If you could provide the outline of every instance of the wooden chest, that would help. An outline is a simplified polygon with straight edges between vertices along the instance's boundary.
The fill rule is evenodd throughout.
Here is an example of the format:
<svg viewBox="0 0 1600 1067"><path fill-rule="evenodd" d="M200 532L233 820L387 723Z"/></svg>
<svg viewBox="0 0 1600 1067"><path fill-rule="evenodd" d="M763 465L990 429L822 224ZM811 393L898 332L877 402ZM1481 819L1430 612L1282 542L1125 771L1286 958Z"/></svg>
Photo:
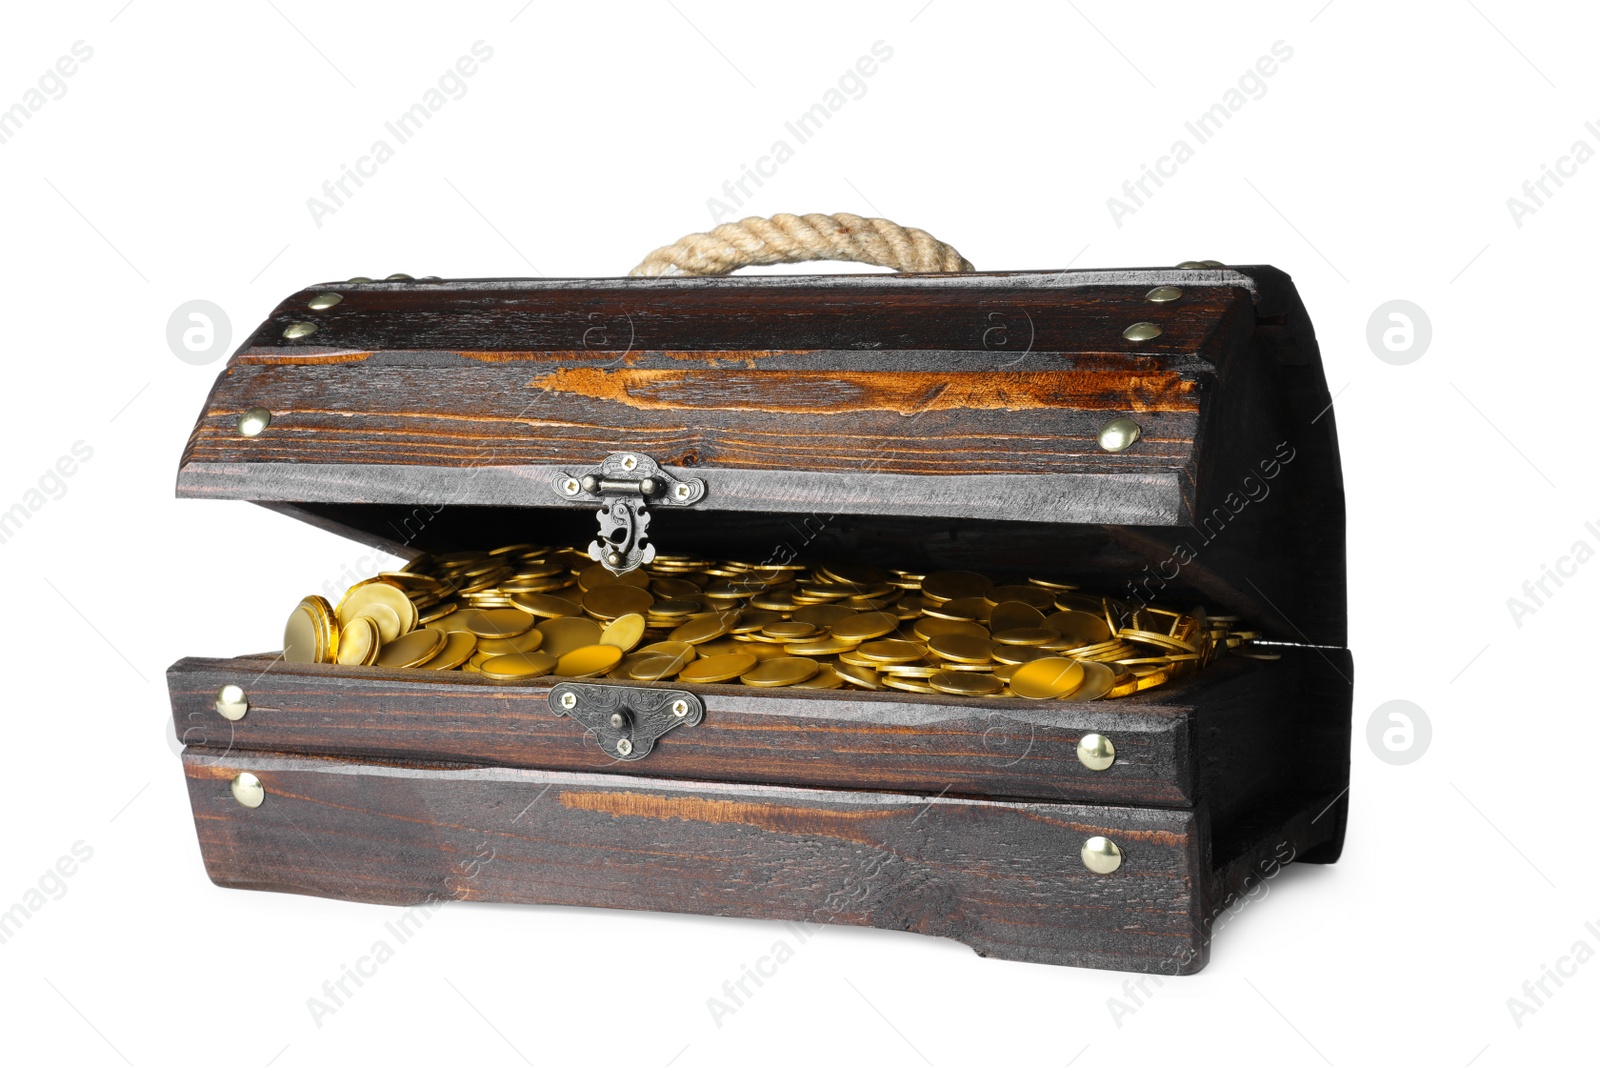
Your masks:
<svg viewBox="0 0 1600 1067"><path fill-rule="evenodd" d="M755 571L819 563L910 578L878 602L915 597L917 577L952 571L1096 592L1114 627L1200 606L1256 639L1182 662L1165 684L1113 699L1032 699L881 688L787 688L615 677L494 679L480 672L284 661L278 653L176 662L167 676L205 865L216 884L397 904L447 899L566 904L865 925L947 936L1000 959L1185 974L1206 964L1211 919L1249 885L1292 861L1336 860L1345 825L1352 667L1346 644L1343 496L1333 416L1312 327L1288 277L1269 266L960 275L354 282L313 286L286 299L226 365L182 455L178 495L249 500L407 558L457 559L506 544L594 546L595 558L657 581L662 560L734 560Z"/></svg>

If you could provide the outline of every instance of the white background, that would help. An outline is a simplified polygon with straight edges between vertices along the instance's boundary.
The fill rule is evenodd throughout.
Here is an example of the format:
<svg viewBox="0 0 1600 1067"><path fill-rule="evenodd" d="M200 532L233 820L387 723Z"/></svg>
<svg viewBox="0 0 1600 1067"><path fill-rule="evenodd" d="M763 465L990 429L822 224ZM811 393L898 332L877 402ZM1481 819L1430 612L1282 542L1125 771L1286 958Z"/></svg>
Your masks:
<svg viewBox="0 0 1600 1067"><path fill-rule="evenodd" d="M0 150L5 369L0 511L18 502L80 440L94 453L0 550L8 599L0 911L22 900L76 843L93 853L0 948L0 1044L10 1062L269 1064L375 1062L696 1064L841 1063L1527 1063L1591 1058L1600 962L1586 963L1519 1025L1506 1002L1583 940L1600 951L1594 829L1596 726L1592 655L1600 562L1586 564L1518 627L1506 602L1600 523L1592 432L1597 384L1592 276L1600 162L1586 164L1518 227L1506 201L1600 122L1591 5L1334 0L1231 4L809 3L792 7L690 0L628 3L103 3L6 5L0 45L0 108L16 103L79 40L94 53ZM880 40L894 55L736 214L845 210L929 228L984 269L1168 265L1189 257L1278 265L1294 275L1319 331L1339 424L1349 505L1351 638L1358 664L1349 843L1337 866L1291 868L1222 928L1208 970L1129 999L1124 974L986 961L952 941L834 928L809 941L749 1003L717 1026L705 1002L784 933L775 923L578 910L449 904L320 1027L306 1001L383 936L393 909L214 888L204 876L170 729L163 670L181 655L230 655L275 646L286 610L365 551L247 504L172 499L178 454L220 364L190 366L167 347L167 317L185 300L213 300L231 317L235 344L285 295L318 280L399 272L461 276L621 274L649 249L712 223L707 203ZM494 56L358 194L316 226L307 202L480 39ZM1119 228L1106 203L1281 40L1294 53L1230 122ZM1432 345L1409 366L1380 362L1365 340L1368 316L1392 298L1416 302L1432 321ZM1432 745L1413 763L1391 766L1367 747L1367 717L1391 699L1414 700L1432 721Z"/></svg>

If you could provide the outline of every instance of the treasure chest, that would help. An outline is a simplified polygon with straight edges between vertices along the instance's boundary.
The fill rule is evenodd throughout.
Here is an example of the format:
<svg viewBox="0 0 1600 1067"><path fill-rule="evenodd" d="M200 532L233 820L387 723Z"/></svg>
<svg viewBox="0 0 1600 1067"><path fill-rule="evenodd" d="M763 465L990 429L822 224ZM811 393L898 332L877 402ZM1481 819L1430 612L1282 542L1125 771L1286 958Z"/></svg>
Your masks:
<svg viewBox="0 0 1600 1067"><path fill-rule="evenodd" d="M411 562L383 575L352 575L292 610L282 652L178 661L167 677L206 872L217 885L401 905L441 899L574 905L871 926L953 938L992 958L1179 974L1203 967L1218 912L1288 862L1334 862L1346 827L1352 664L1346 645L1343 495L1333 416L1313 330L1289 277L1270 267L1195 262L1159 269L534 280L352 279L295 292L251 334L218 378L181 458L179 496L249 500Z"/></svg>

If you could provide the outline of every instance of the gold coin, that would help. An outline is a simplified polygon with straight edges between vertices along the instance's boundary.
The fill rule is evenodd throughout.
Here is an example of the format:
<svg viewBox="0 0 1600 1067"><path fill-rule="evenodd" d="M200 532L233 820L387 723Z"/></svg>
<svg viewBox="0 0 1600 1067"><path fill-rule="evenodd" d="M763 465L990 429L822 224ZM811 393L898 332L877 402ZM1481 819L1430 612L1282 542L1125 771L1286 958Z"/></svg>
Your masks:
<svg viewBox="0 0 1600 1067"><path fill-rule="evenodd" d="M327 600L319 596L309 596L300 601L285 626L283 659L287 662L308 663L318 662L331 663L336 661L338 633L335 613Z"/></svg>
<svg viewBox="0 0 1600 1067"><path fill-rule="evenodd" d="M882 680L884 686L900 690L919 693L933 693L938 691L931 686L920 681L906 676L885 676Z"/></svg>
<svg viewBox="0 0 1600 1067"><path fill-rule="evenodd" d="M736 621L738 616L736 612L706 614L684 623L672 631L670 640L696 645L710 641L727 634L731 625Z"/></svg>
<svg viewBox="0 0 1600 1067"><path fill-rule="evenodd" d="M995 631L993 639L996 643L1006 645L1042 647L1062 637L1057 631L1043 626L1037 626Z"/></svg>
<svg viewBox="0 0 1600 1067"><path fill-rule="evenodd" d="M384 643L375 664L382 667L401 668L417 667L425 664L443 649L448 640L444 632L430 629L419 629L403 635L394 641Z"/></svg>
<svg viewBox="0 0 1600 1067"><path fill-rule="evenodd" d="M829 635L822 635L814 637L785 643L782 647L789 656L806 656L833 655L856 647L856 642L845 640Z"/></svg>
<svg viewBox="0 0 1600 1067"><path fill-rule="evenodd" d="M1085 673L1082 683L1069 695L1063 698L1070 701L1084 701L1098 699L1106 695L1114 685L1116 680L1116 672L1110 667L1102 663L1089 662L1083 664Z"/></svg>
<svg viewBox="0 0 1600 1067"><path fill-rule="evenodd" d="M372 604L382 604L393 610L399 622L399 632L392 636L382 631L385 620L376 619L380 624L380 636L385 643L416 628L418 621L418 611L414 603L400 586L383 580L374 580L350 589L339 603L336 613L341 626L360 614L367 614L365 608Z"/></svg>
<svg viewBox="0 0 1600 1067"><path fill-rule="evenodd" d="M1068 591L1078 589L1076 585L1043 578L1029 578L1029 584L1038 586L1048 590L1057 591Z"/></svg>
<svg viewBox="0 0 1600 1067"><path fill-rule="evenodd" d="M794 684L795 688L822 689L836 689L843 686L845 680L831 665L823 664L817 673L807 680Z"/></svg>
<svg viewBox="0 0 1600 1067"><path fill-rule="evenodd" d="M962 663L985 663L991 661L995 651L992 643L986 636L982 638L964 634L939 634L929 641L928 647L931 652L944 659Z"/></svg>
<svg viewBox="0 0 1600 1067"><path fill-rule="evenodd" d="M478 664L476 669L486 677L497 680L510 680L546 676L557 663L557 657L543 651L530 653L514 654L490 657Z"/></svg>
<svg viewBox="0 0 1600 1067"><path fill-rule="evenodd" d="M534 616L514 608L507 607L479 611L476 618L469 622L469 631L480 637L493 638L510 638L527 632L534 626Z"/></svg>
<svg viewBox="0 0 1600 1067"><path fill-rule="evenodd" d="M997 633L1005 630L1043 626L1044 613L1031 604L1016 600L1008 600L995 605L987 622L991 630Z"/></svg>
<svg viewBox="0 0 1600 1067"><path fill-rule="evenodd" d="M438 621L434 628L442 629L446 632L471 632L471 624L480 612L475 608L467 608L456 612Z"/></svg>
<svg viewBox="0 0 1600 1067"><path fill-rule="evenodd" d="M685 661L677 657L666 655L636 653L629 657L628 676L633 679L647 681L658 681L675 676L685 666Z"/></svg>
<svg viewBox="0 0 1600 1067"><path fill-rule="evenodd" d="M924 617L917 620L913 626L913 633L926 642L937 636L944 634L961 634L979 638L988 639L989 631L983 626L975 622L947 620L930 617Z"/></svg>
<svg viewBox="0 0 1600 1067"><path fill-rule="evenodd" d="M747 610L742 612L737 622L729 629L732 634L752 634L762 630L765 626L782 621L782 616L776 612L753 610Z"/></svg>
<svg viewBox="0 0 1600 1067"><path fill-rule="evenodd" d="M1119 638L1149 645L1176 650L1182 652L1195 652L1194 646L1188 643L1166 635L1149 631L1143 631L1130 628L1123 628L1118 634Z"/></svg>
<svg viewBox="0 0 1600 1067"><path fill-rule="evenodd" d="M876 663L905 663L919 658L926 653L921 643L897 639L866 641L855 652L866 660Z"/></svg>
<svg viewBox="0 0 1600 1067"><path fill-rule="evenodd" d="M997 662L1018 665L1041 659L1054 657L1055 653L1045 648L1026 646L1002 645L996 644L992 655Z"/></svg>
<svg viewBox="0 0 1600 1067"><path fill-rule="evenodd" d="M1111 638L1111 629L1103 617L1078 610L1065 610L1047 616L1042 625L1064 635L1081 641L1085 644L1098 644Z"/></svg>
<svg viewBox="0 0 1600 1067"><path fill-rule="evenodd" d="M996 665L994 662L975 663L945 662L940 665L941 670L952 672L982 672L991 673Z"/></svg>
<svg viewBox="0 0 1600 1067"><path fill-rule="evenodd" d="M446 601L432 606L425 610L419 609L419 624L425 624L438 621L460 609L456 602Z"/></svg>
<svg viewBox="0 0 1600 1067"><path fill-rule="evenodd" d="M1054 593L1034 584L1010 584L992 587L984 593L985 598L992 604L998 605L1007 602L1021 602L1042 611L1054 608Z"/></svg>
<svg viewBox="0 0 1600 1067"><path fill-rule="evenodd" d="M698 600L658 600L649 607L649 614L652 618L659 617L670 619L680 618L705 612L707 609L704 603Z"/></svg>
<svg viewBox="0 0 1600 1067"><path fill-rule="evenodd" d="M992 587L992 581L984 575L968 571L944 571L928 575L921 584L921 593L926 599L943 602L965 597L980 597Z"/></svg>
<svg viewBox="0 0 1600 1067"><path fill-rule="evenodd" d="M1071 693L1082 684L1085 674L1084 665L1074 660L1060 657L1047 657L1024 664L1011 675L1009 686L1014 694L1033 699L1055 699Z"/></svg>
<svg viewBox="0 0 1600 1067"><path fill-rule="evenodd" d="M532 652L540 649L543 643L543 633L536 629L531 629L526 632L510 638L476 638L476 648L491 655L502 655Z"/></svg>
<svg viewBox="0 0 1600 1067"><path fill-rule="evenodd" d="M533 615L550 618L582 615L583 609L581 605L568 599L544 593L519 593L510 597L511 606Z"/></svg>
<svg viewBox="0 0 1600 1067"><path fill-rule="evenodd" d="M762 633L767 636L783 640L803 639L818 633L821 627L813 623L796 620L771 623L762 628Z"/></svg>
<svg viewBox="0 0 1600 1067"><path fill-rule="evenodd" d="M749 653L737 652L712 656L694 661L681 670L677 676L680 681L694 683L711 683L727 681L736 678L756 665L758 659Z"/></svg>
<svg viewBox="0 0 1600 1067"><path fill-rule="evenodd" d="M883 684L877 672L871 669L853 665L840 663L833 665L833 669L845 682L871 690L877 690L883 688Z"/></svg>
<svg viewBox="0 0 1600 1067"><path fill-rule="evenodd" d="M336 662L346 665L371 665L377 658L380 648L380 637L377 625L371 618L363 615L353 619L341 629L337 647Z"/></svg>
<svg viewBox="0 0 1600 1067"><path fill-rule="evenodd" d="M612 620L627 614L645 615L656 600L647 590L631 585L615 584L587 590L583 598L583 609L591 615L604 620Z"/></svg>
<svg viewBox="0 0 1600 1067"><path fill-rule="evenodd" d="M543 620L535 628L544 635L540 650L557 658L576 649L599 643L602 631L598 623L586 617L564 617Z"/></svg>
<svg viewBox="0 0 1600 1067"><path fill-rule="evenodd" d="M979 696L997 693L1004 685L991 674L962 672L939 671L928 678L928 684L940 692L970 696Z"/></svg>
<svg viewBox="0 0 1600 1067"><path fill-rule="evenodd" d="M446 643L438 653L424 665L427 669L440 670L452 670L465 664L477 651L477 638L469 632L456 631L446 634Z"/></svg>
<svg viewBox="0 0 1600 1067"><path fill-rule="evenodd" d="M910 664L883 665L879 670L880 675L927 679L944 668L943 665L931 660L923 659Z"/></svg>
<svg viewBox="0 0 1600 1067"><path fill-rule="evenodd" d="M630 586L642 589L646 588L650 581L649 575L641 570L629 571L619 575L614 574L597 562L579 571L578 582L580 588L586 591L616 585Z"/></svg>
<svg viewBox="0 0 1600 1067"><path fill-rule="evenodd" d="M838 639L857 643L889 634L899 627L899 619L895 614L884 612L866 612L840 619L830 627L832 635Z"/></svg>
<svg viewBox="0 0 1600 1067"><path fill-rule="evenodd" d="M740 680L747 685L759 687L779 687L796 685L816 675L822 666L817 660L799 656L786 656L763 661L754 667L742 673Z"/></svg>
<svg viewBox="0 0 1600 1067"><path fill-rule="evenodd" d="M401 620L392 608L385 604L374 602L366 605L358 617L365 617L370 619L377 625L381 640L385 642L398 638L403 631Z"/></svg>
<svg viewBox="0 0 1600 1067"><path fill-rule="evenodd" d="M624 654L622 649L614 645L592 644L568 652L560 656L553 671L555 675L563 677L588 677L606 672L619 663Z"/></svg>
<svg viewBox="0 0 1600 1067"><path fill-rule="evenodd" d="M618 646L625 652L632 650L638 643L642 637L646 628L646 623L644 617L636 613L621 615L603 629L599 643Z"/></svg>
<svg viewBox="0 0 1600 1067"><path fill-rule="evenodd" d="M792 621L810 623L821 629L825 629L842 619L848 618L859 613L849 608L832 604L814 604L795 609L790 617Z"/></svg>
<svg viewBox="0 0 1600 1067"><path fill-rule="evenodd" d="M685 579L672 577L654 577L649 588L654 595L668 600L691 599L698 597L701 592L701 586Z"/></svg>

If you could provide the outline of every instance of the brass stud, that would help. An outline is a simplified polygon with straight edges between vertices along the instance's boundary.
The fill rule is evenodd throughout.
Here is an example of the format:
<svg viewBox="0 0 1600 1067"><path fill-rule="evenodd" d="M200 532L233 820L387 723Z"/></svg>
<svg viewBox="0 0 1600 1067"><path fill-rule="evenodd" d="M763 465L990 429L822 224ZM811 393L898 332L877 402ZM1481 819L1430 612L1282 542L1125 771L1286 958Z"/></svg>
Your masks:
<svg viewBox="0 0 1600 1067"><path fill-rule="evenodd" d="M357 276L348 279L348 283L355 284L370 283L374 280L369 277L361 276Z"/></svg>
<svg viewBox="0 0 1600 1067"><path fill-rule="evenodd" d="M233 684L223 685L218 692L215 702L215 709L219 715L230 721L237 721L243 718L248 709L248 700L242 688Z"/></svg>
<svg viewBox="0 0 1600 1067"><path fill-rule="evenodd" d="M265 798L265 790L260 780L251 772L242 772L232 779L230 787L234 799L244 807L252 809L260 807Z"/></svg>
<svg viewBox="0 0 1600 1067"><path fill-rule="evenodd" d="M253 437L261 433L271 424L271 414L268 409L261 407L255 407L244 412L237 420L237 429L240 434L247 437Z"/></svg>
<svg viewBox="0 0 1600 1067"><path fill-rule="evenodd" d="M1113 873L1120 867L1122 860L1122 851L1115 843L1103 836L1095 836L1088 839L1083 846L1080 854L1083 863L1087 869L1094 873L1104 875Z"/></svg>
<svg viewBox="0 0 1600 1067"><path fill-rule="evenodd" d="M1163 331L1156 324L1149 322L1137 322L1124 329L1121 336L1130 341L1139 342L1151 340L1161 335Z"/></svg>
<svg viewBox="0 0 1600 1067"><path fill-rule="evenodd" d="M342 294L335 292L324 292L316 295L309 301L307 306L313 310L325 310L331 308L341 302L343 298Z"/></svg>
<svg viewBox="0 0 1600 1067"><path fill-rule="evenodd" d="M403 273L395 273L385 277L384 281L410 281L414 280L410 275Z"/></svg>
<svg viewBox="0 0 1600 1067"><path fill-rule="evenodd" d="M318 331L316 323L301 321L290 323L284 330L282 336L287 339L296 340L310 336Z"/></svg>
<svg viewBox="0 0 1600 1067"><path fill-rule="evenodd" d="M1177 269L1187 270L1222 269L1225 265L1218 261L1209 259L1197 261L1192 260L1182 262L1177 265Z"/></svg>
<svg viewBox="0 0 1600 1067"><path fill-rule="evenodd" d="M1132 419L1124 416L1110 420L1100 430L1098 440L1101 447L1108 452L1117 453L1125 450L1139 440L1142 434L1141 426Z"/></svg>
<svg viewBox="0 0 1600 1067"><path fill-rule="evenodd" d="M1172 286L1158 286L1148 291L1145 296L1146 301L1156 303L1165 303L1178 300L1182 295L1182 289Z"/></svg>
<svg viewBox="0 0 1600 1067"><path fill-rule="evenodd" d="M1103 771L1111 767L1115 760L1115 747L1110 739L1099 733L1084 734L1077 745L1077 754L1081 764L1092 771Z"/></svg>

